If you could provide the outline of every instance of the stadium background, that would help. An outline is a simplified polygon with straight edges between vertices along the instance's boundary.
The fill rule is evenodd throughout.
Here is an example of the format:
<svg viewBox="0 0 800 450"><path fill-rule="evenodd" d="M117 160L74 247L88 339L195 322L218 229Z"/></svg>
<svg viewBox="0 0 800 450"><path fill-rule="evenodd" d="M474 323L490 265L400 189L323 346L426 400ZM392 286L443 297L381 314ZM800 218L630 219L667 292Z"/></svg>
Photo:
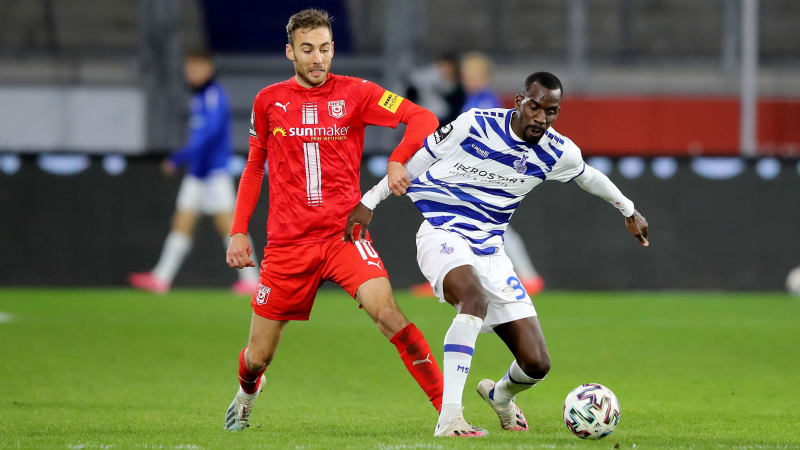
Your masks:
<svg viewBox="0 0 800 450"><path fill-rule="evenodd" d="M667 289L780 290L790 268L799 265L800 123L800 3L790 0L735 1L647 0L494 1L410 0L402 2L361 0L304 2L109 0L20 1L0 0L0 235L0 285L123 286L126 274L153 264L168 228L180 178L165 178L158 172L159 161L185 138L188 94L182 80L182 53L187 48L207 47L215 56L220 79L233 100L237 159L230 168L240 172L246 150L247 121L253 96L262 87L293 75L292 66L283 55L286 19L306 5L327 9L335 18L333 72L366 77L402 94L410 74L443 52L484 51L495 63L493 87L508 102L529 72L551 70L564 80L566 96L556 129L574 139L592 164L607 172L651 222L652 247L644 252L628 235L617 212L574 186L546 184L535 190L512 219L550 289ZM377 215L371 230L397 288L421 281L412 243L420 217L409 202L393 198ZM209 222L201 224L192 254L176 278L176 286L227 287L235 275L225 268L222 250ZM376 182L399 131L372 130L367 135L361 186L366 188ZM263 193L251 229L257 248L263 247L267 192Z"/></svg>

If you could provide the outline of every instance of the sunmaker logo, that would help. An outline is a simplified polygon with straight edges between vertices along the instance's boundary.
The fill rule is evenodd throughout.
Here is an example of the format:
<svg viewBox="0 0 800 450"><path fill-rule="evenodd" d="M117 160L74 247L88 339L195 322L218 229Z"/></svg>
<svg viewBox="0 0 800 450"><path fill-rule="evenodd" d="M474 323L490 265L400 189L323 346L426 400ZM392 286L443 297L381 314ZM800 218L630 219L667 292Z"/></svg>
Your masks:
<svg viewBox="0 0 800 450"><path fill-rule="evenodd" d="M341 127L337 125L326 127L292 127L285 130L280 127L273 128L273 135L277 135L295 137L306 137L313 141L342 140L346 140L347 138L350 126L345 126Z"/></svg>

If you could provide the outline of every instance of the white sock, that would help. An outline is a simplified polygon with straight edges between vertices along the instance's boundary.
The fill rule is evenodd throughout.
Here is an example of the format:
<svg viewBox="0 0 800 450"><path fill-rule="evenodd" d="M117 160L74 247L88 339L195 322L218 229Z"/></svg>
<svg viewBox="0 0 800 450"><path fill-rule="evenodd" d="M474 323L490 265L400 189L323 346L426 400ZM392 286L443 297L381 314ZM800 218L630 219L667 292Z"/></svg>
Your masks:
<svg viewBox="0 0 800 450"><path fill-rule="evenodd" d="M530 388L543 379L534 379L525 374L519 366L515 359L511 364L506 375L499 381L495 385L493 392L490 392L490 398L497 404L501 406L506 405L519 393Z"/></svg>
<svg viewBox="0 0 800 450"><path fill-rule="evenodd" d="M171 231L165 240L159 260L152 272L156 278L170 285L176 273L192 246L192 241L190 237L182 233L175 231Z"/></svg>
<svg viewBox="0 0 800 450"><path fill-rule="evenodd" d="M519 234L509 225L505 231L503 236L504 240L504 247L505 251L512 263L515 271L520 278L533 278L538 276L538 272L536 271L527 251L523 240Z"/></svg>
<svg viewBox="0 0 800 450"><path fill-rule="evenodd" d="M259 260L256 255L254 244L248 233L248 239L251 249L252 249L251 258L257 266L253 267L247 267L237 270L237 273L239 280L251 282L256 282L259 280L260 270ZM229 246L231 241L230 236L224 236L223 240L226 251Z"/></svg>
<svg viewBox="0 0 800 450"><path fill-rule="evenodd" d="M464 314L457 314L454 319L444 338L443 371L444 381L441 413L439 417L438 425L443 425L448 421L461 413L463 392L470 368L476 340L484 320L475 316Z"/></svg>

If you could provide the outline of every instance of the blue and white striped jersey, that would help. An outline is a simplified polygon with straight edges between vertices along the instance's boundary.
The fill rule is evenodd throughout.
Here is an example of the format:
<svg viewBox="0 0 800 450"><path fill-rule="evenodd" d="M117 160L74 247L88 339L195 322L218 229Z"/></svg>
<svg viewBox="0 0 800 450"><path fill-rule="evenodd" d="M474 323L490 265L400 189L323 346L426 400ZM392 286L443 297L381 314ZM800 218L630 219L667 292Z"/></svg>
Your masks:
<svg viewBox="0 0 800 450"><path fill-rule="evenodd" d="M473 251L479 255L494 254L503 242L503 234L513 213L529 191L545 180L570 181L583 173L585 166L580 149L569 139L550 128L535 147L526 143L511 131L510 122L515 109L471 109L426 138L423 151L435 158L435 162L414 180L407 191L408 196L431 225L458 234L468 241Z"/></svg>

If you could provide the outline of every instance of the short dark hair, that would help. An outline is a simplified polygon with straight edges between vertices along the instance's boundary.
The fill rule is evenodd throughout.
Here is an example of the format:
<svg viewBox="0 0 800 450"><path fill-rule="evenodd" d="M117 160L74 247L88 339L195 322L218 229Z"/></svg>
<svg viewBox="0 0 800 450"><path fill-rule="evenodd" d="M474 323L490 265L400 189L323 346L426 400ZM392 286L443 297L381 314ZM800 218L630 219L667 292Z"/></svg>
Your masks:
<svg viewBox="0 0 800 450"><path fill-rule="evenodd" d="M185 51L185 58L188 59L204 60L210 62L214 61L211 55L208 51L203 48L191 48Z"/></svg>
<svg viewBox="0 0 800 450"><path fill-rule="evenodd" d="M327 27L332 38L332 32L331 23L334 19L326 12L328 11L312 8L308 8L296 13L290 17L286 27L289 45L293 46L293 33L299 29L312 29L320 27Z"/></svg>
<svg viewBox="0 0 800 450"><path fill-rule="evenodd" d="M563 98L563 88L559 79L553 74L549 72L536 72L526 77L524 89L527 91L533 83L539 83L543 87L547 89L560 91Z"/></svg>

